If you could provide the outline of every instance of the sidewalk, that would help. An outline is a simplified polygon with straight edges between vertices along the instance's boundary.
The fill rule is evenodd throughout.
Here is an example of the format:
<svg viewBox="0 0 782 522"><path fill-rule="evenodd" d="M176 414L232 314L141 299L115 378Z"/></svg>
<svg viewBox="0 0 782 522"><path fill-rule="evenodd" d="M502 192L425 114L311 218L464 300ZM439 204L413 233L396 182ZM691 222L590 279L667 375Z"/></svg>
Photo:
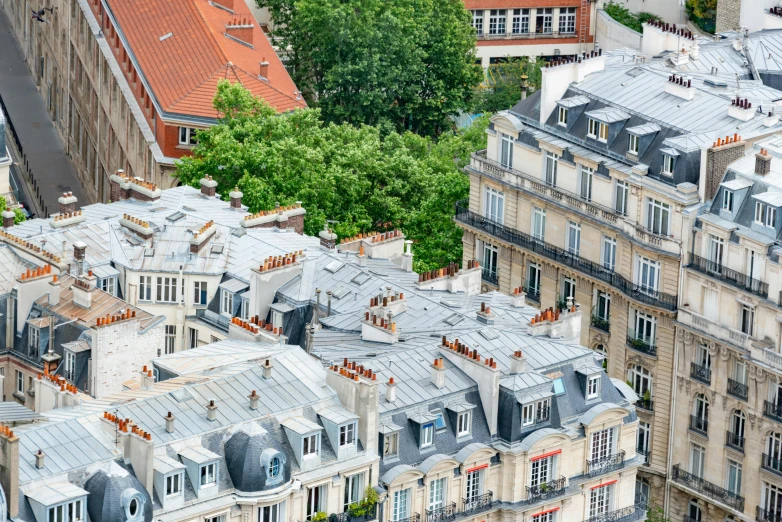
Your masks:
<svg viewBox="0 0 782 522"><path fill-rule="evenodd" d="M20 164L26 165L35 180L34 188L23 167L19 169L21 176L37 200L39 194L45 208L38 213L39 217L45 217L49 213L57 213L59 209L57 199L65 192L72 192L78 199L81 206L89 203L72 162L65 152L62 141L46 109L44 98L39 93L33 78L24 61L24 55L12 31L6 14L0 9L0 94L7 116L20 148ZM10 147L16 145L9 140Z"/></svg>

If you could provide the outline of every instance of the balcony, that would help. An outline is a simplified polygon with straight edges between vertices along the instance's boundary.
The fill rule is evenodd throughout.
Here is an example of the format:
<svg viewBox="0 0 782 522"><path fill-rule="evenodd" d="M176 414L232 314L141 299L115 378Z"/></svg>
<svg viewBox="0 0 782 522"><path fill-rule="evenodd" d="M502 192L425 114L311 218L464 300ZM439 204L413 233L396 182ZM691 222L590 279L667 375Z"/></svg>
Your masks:
<svg viewBox="0 0 782 522"><path fill-rule="evenodd" d="M776 474L782 476L782 459L773 457L773 456L764 453L762 456L761 467L766 470Z"/></svg>
<svg viewBox="0 0 782 522"><path fill-rule="evenodd" d="M480 230L501 240L537 254L578 271L587 276L601 281L610 285L633 300L657 307L672 311L677 310L677 296L653 290L645 286L635 284L621 275L598 264L571 253L563 249L542 241L536 240L527 234L491 220L473 212L460 203L456 207L456 221L470 227Z"/></svg>
<svg viewBox="0 0 782 522"><path fill-rule="evenodd" d="M691 361L691 370L690 374L691 378L706 384L710 386L711 380L711 371L708 367L699 365Z"/></svg>
<svg viewBox="0 0 782 522"><path fill-rule="evenodd" d="M420 514L414 512L411 516L393 521L388 521L391 522L420 522Z"/></svg>
<svg viewBox="0 0 782 522"><path fill-rule="evenodd" d="M653 339L641 335L637 335L633 330L629 330L627 338L627 345L634 350L653 357L657 355L656 350L656 345Z"/></svg>
<svg viewBox="0 0 782 522"><path fill-rule="evenodd" d="M463 499L463 507L462 514L469 515L480 512L484 510L489 509L492 505L493 492L490 491L484 494Z"/></svg>
<svg viewBox="0 0 782 522"><path fill-rule="evenodd" d="M231 319L227 317L207 309L196 309L196 317L217 328L224 332L228 332Z"/></svg>
<svg viewBox="0 0 782 522"><path fill-rule="evenodd" d="M609 473L624 467L625 453L624 451L620 451L611 455L593 460L587 461L587 471L586 476L593 477Z"/></svg>
<svg viewBox="0 0 782 522"><path fill-rule="evenodd" d="M766 401L764 401L764 407L763 411L764 415L776 421L782 423L782 402L777 403Z"/></svg>
<svg viewBox="0 0 782 522"><path fill-rule="evenodd" d="M377 507L375 504L364 513L360 515L351 514L349 510L342 513L329 515L328 522L367 522L376 520Z"/></svg>
<svg viewBox="0 0 782 522"><path fill-rule="evenodd" d="M728 430L726 433L726 446L727 446L737 451L744 452L744 444L745 440L743 436L732 431Z"/></svg>
<svg viewBox="0 0 782 522"><path fill-rule="evenodd" d="M593 310L591 318L591 326L606 333L610 333L610 323L608 318L603 318L595 311L596 307L593 307Z"/></svg>
<svg viewBox="0 0 782 522"><path fill-rule="evenodd" d="M677 321L682 324L704 332L711 336L747 350L751 350L751 338L746 334L734 329L723 326L712 320L706 318L689 310L686 305L678 310ZM779 361L782 365L782 356Z"/></svg>
<svg viewBox="0 0 782 522"><path fill-rule="evenodd" d="M740 383L728 377L727 394L737 398L746 402L748 398L748 385Z"/></svg>
<svg viewBox="0 0 782 522"><path fill-rule="evenodd" d="M744 498L688 472L681 469L679 463L673 467L672 480L675 482L717 502L719 502L733 509L744 512Z"/></svg>
<svg viewBox="0 0 782 522"><path fill-rule="evenodd" d="M651 454L650 450L641 448L636 448L636 455L642 459L643 463L643 465L648 466L650 465L651 458Z"/></svg>
<svg viewBox="0 0 782 522"><path fill-rule="evenodd" d="M524 287L524 291L526 295L526 299L540 304L540 288L535 288L531 286Z"/></svg>
<svg viewBox="0 0 782 522"><path fill-rule="evenodd" d="M647 512L647 502L645 498L642 494L636 493L635 504L613 511L589 517L583 522L633 522L646 520Z"/></svg>
<svg viewBox="0 0 782 522"><path fill-rule="evenodd" d="M498 275L496 270L492 270L486 267L482 267L482 280L485 282L498 287Z"/></svg>
<svg viewBox="0 0 782 522"><path fill-rule="evenodd" d="M532 503L540 501L544 501L555 498L564 494L566 490L566 477L562 477L558 479L526 488L527 496L525 503Z"/></svg>
<svg viewBox="0 0 782 522"><path fill-rule="evenodd" d="M782 522L782 511L769 511L757 505L756 512L756 522Z"/></svg>
<svg viewBox="0 0 782 522"><path fill-rule="evenodd" d="M642 409L646 411L653 412L654 410L654 403L651 399L643 398L639 398L639 400L635 402L636 407Z"/></svg>
<svg viewBox="0 0 782 522"><path fill-rule="evenodd" d="M704 436L709 436L707 435L708 429L708 420L694 415L690 415L690 420L689 429Z"/></svg>
<svg viewBox="0 0 782 522"><path fill-rule="evenodd" d="M439 508L432 510L425 510L426 518L426 522L445 522L453 520L457 517L456 503L452 502Z"/></svg>
<svg viewBox="0 0 782 522"><path fill-rule="evenodd" d="M689 267L697 271L725 282L735 287L764 298L768 298L768 284L748 276L742 273L725 267L720 263L714 262L691 253Z"/></svg>

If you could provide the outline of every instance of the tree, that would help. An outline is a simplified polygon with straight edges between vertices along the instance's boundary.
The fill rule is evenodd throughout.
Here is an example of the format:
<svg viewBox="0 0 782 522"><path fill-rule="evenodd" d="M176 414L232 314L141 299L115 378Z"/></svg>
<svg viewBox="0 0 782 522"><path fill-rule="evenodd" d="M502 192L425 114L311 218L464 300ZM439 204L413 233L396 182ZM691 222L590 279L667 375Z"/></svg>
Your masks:
<svg viewBox="0 0 782 522"><path fill-rule="evenodd" d="M481 68L475 64L475 32L470 23L470 17L461 0L257 0L259 6L269 8L274 24L272 36L287 53L293 78L311 106L320 108L326 122L378 125L400 132L410 130L425 135L437 135L451 127L448 117L469 105L474 89L481 81Z"/></svg>
<svg viewBox="0 0 782 522"><path fill-rule="evenodd" d="M461 231L453 221L455 203L469 196L469 182L460 170L469 160L470 153L485 147L487 119L483 119L462 133L445 132L438 141L409 132L384 134L378 126L324 123L319 109L303 109L279 115L244 92L243 86L221 81L213 104L222 115L218 124L198 134L198 144L193 150L193 156L183 158L177 165L177 177L185 184L196 186L207 173L218 182L218 192L225 195L237 185L243 193L243 202L253 212L273 208L276 202L283 205L301 201L306 210L304 233L316 235L328 219L337 221L333 228L340 237L399 227L415 243L415 267L419 270L441 267L451 261L461 262Z"/></svg>
<svg viewBox="0 0 782 522"><path fill-rule="evenodd" d="M688 16L698 27L707 32L714 34L716 27L717 0L686 0L685 7Z"/></svg>
<svg viewBox="0 0 782 522"><path fill-rule="evenodd" d="M476 96L475 113L491 113L511 108L520 101L522 76L526 74L528 87L530 93L540 88L541 76L541 68L545 62L539 58L531 62L527 57L511 59L506 62L490 66L488 77L489 85L482 88Z"/></svg>
<svg viewBox="0 0 782 522"><path fill-rule="evenodd" d="M14 224L18 224L24 222L26 219L25 215L22 210L18 207L14 207L10 209L15 213L14 220ZM4 196L0 196L0 209L4 210L8 208L7 201Z"/></svg>

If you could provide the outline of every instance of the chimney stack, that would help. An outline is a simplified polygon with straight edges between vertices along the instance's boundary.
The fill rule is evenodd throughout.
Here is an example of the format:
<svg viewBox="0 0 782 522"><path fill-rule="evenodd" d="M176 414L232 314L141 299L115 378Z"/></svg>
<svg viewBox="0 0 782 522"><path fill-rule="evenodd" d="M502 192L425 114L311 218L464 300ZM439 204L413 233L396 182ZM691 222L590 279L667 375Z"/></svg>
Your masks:
<svg viewBox="0 0 782 522"><path fill-rule="evenodd" d="M766 149L761 148L760 152L755 155L756 159L755 164L755 173L758 175L765 175L769 173L770 169L771 161L772 157Z"/></svg>
<svg viewBox="0 0 782 522"><path fill-rule="evenodd" d="M243 193L235 186L234 190L229 193L230 199L230 208L236 210L242 210L242 201Z"/></svg>
<svg viewBox="0 0 782 522"><path fill-rule="evenodd" d="M441 389L445 387L446 370L444 365L443 358L436 358L431 367L431 382L436 388Z"/></svg>
<svg viewBox="0 0 782 522"><path fill-rule="evenodd" d="M35 455L35 465L37 469L43 469L45 466L45 454L40 448L37 453Z"/></svg>
<svg viewBox="0 0 782 522"><path fill-rule="evenodd" d="M385 394L387 402L393 403L396 399L396 384L392 376L386 384L386 392Z"/></svg>
<svg viewBox="0 0 782 522"><path fill-rule="evenodd" d="M320 241L320 245L327 250L335 250L336 246L336 241L338 237L328 226L328 223L324 223L324 230L319 232Z"/></svg>
<svg viewBox="0 0 782 522"><path fill-rule="evenodd" d="M73 245L73 255L74 261L78 262L79 264L83 263L85 258L87 245L81 241L76 241Z"/></svg>
<svg viewBox="0 0 782 522"><path fill-rule="evenodd" d="M58 280L58 276L55 274L53 277L52 281L49 282L50 287L49 289L48 302L50 306L55 306L59 304L60 298L60 284Z"/></svg>
<svg viewBox="0 0 782 522"><path fill-rule="evenodd" d="M250 399L250 409L253 410L257 410L259 406L259 401L260 397L257 393L256 390L252 390L251 394L247 397Z"/></svg>
<svg viewBox="0 0 782 522"><path fill-rule="evenodd" d="M206 406L207 410L207 420L211 421L215 421L216 419L216 415L218 407L215 405L215 401L214 400L210 400L209 404Z"/></svg>
<svg viewBox="0 0 782 522"><path fill-rule="evenodd" d="M141 373L142 389L144 390L148 390L152 389L154 382L153 371L144 366Z"/></svg>
<svg viewBox="0 0 782 522"><path fill-rule="evenodd" d="M216 193L216 189L217 183L210 175L200 180L201 192L202 196L207 197L215 197Z"/></svg>
<svg viewBox="0 0 782 522"><path fill-rule="evenodd" d="M2 224L3 228L7 230L14 226L15 215L14 211L7 207L2 213Z"/></svg>
<svg viewBox="0 0 782 522"><path fill-rule="evenodd" d="M271 361L268 359L266 359L264 364L262 368L263 372L263 378L266 379L270 379L272 376L272 369L273 367Z"/></svg>
<svg viewBox="0 0 782 522"><path fill-rule="evenodd" d="M268 74L269 63L267 62L265 56L262 61L259 64L259 76L263 79L268 80L269 77Z"/></svg>
<svg viewBox="0 0 782 522"><path fill-rule="evenodd" d="M77 199L72 192L65 192L62 196L58 198L59 208L59 213L62 215L71 214L77 210Z"/></svg>
<svg viewBox="0 0 782 522"><path fill-rule="evenodd" d="M516 374L525 372L526 368L525 359L521 350L516 350L510 359L510 374Z"/></svg>
<svg viewBox="0 0 782 522"><path fill-rule="evenodd" d="M175 418L171 412L168 412L168 416L164 417L166 423L165 425L165 429L167 433L173 433L175 428Z"/></svg>

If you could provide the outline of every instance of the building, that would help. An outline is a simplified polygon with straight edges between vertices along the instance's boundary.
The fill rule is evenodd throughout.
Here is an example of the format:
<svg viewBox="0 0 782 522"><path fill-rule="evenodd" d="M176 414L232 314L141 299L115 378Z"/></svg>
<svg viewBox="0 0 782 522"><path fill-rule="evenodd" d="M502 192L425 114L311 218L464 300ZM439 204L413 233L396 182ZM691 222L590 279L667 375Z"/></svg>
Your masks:
<svg viewBox="0 0 782 522"><path fill-rule="evenodd" d="M196 141L195 133L214 124L218 115L211 103L220 79L239 82L280 112L306 106L262 30L257 26L243 1L178 0L174 2L127 3L110 0L55 0L51 3L10 0L2 4L60 134L92 201L110 201L110 176L118 169L166 189L174 185L175 160L189 153ZM30 10L42 10L45 23L31 19Z"/></svg>

